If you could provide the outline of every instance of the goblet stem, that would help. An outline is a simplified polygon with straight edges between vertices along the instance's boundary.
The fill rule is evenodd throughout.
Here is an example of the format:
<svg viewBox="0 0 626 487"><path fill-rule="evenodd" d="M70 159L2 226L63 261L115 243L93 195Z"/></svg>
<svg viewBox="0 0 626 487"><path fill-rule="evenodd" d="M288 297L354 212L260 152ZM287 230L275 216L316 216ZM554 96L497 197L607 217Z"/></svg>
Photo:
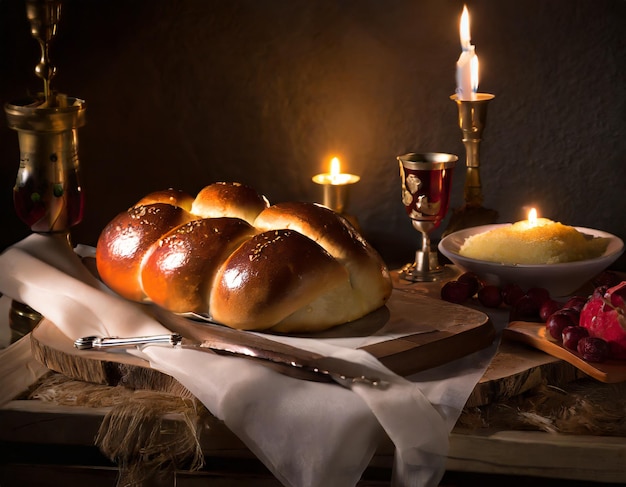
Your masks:
<svg viewBox="0 0 626 487"><path fill-rule="evenodd" d="M434 229L436 225L434 221L422 221L412 220L413 227L421 233L422 239L421 249L416 251L414 263L406 265L401 272L402 277L406 280L417 282L425 282L434 281L441 277L444 267L439 264L437 254L432 252L430 234Z"/></svg>
<svg viewBox="0 0 626 487"><path fill-rule="evenodd" d="M433 257L430 246L430 239L428 235L424 234L422 236L422 248L416 252L414 267L415 280L428 280L426 278L432 273L436 273L441 272L441 268Z"/></svg>
<svg viewBox="0 0 626 487"><path fill-rule="evenodd" d="M55 106L56 102L54 98L54 94L50 87L52 79L56 74L56 67L51 64L49 55L50 45L57 32L58 24L60 20L62 5L61 0L27 0L26 5L26 14L31 26L31 34L39 42L41 53L41 59L35 69L36 75L43 80L44 91L43 92L44 98L48 106Z"/></svg>
<svg viewBox="0 0 626 487"><path fill-rule="evenodd" d="M428 233L423 232L422 235L422 243L421 245L422 253L429 256L431 247L430 246L430 238Z"/></svg>

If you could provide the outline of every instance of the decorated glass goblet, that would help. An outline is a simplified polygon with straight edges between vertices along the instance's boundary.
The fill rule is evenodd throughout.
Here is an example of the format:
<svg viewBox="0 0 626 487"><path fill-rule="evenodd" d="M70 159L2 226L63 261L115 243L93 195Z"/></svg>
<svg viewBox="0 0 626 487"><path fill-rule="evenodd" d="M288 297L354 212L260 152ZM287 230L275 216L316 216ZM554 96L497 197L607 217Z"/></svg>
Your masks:
<svg viewBox="0 0 626 487"><path fill-rule="evenodd" d="M71 249L69 230L82 220L84 199L80 183L79 170L77 129L85 124L85 104L83 100L64 97L60 104L53 106L38 98L29 98L5 104L8 127L17 131L20 153L19 166L13 192L14 207L18 217L35 233L46 234L59 239ZM41 318L40 314L25 304L13 300L10 311L11 341L16 341L34 328Z"/></svg>
<svg viewBox="0 0 626 487"><path fill-rule="evenodd" d="M62 8L61 0L27 0L26 5L26 15L31 27L31 35L39 42L42 57L35 68L35 74L43 80L43 92L14 102L6 103L4 107L9 128L17 131L20 153L19 167L13 193L14 206L18 217L35 233L48 235L61 241L71 252L70 229L82 220L84 200L79 178L78 144L77 129L85 124L85 114L86 108L84 100L70 97L51 89L51 82L56 73L56 67L51 64L49 56L50 45L57 32ZM29 332L41 318L40 314L25 304L13 300L10 312L10 325L12 332L12 341Z"/></svg>
<svg viewBox="0 0 626 487"><path fill-rule="evenodd" d="M409 153L398 157L402 189L401 196L407 214L412 221L413 227L421 233L422 239L421 249L416 252L415 261L403 267L400 273L401 277L410 281L433 281L438 279L445 268L439 264L436 252L431 252L431 234L441 223L445 217L449 207L452 178L454 168L458 159L456 155L444 153Z"/></svg>
<svg viewBox="0 0 626 487"><path fill-rule="evenodd" d="M30 227L33 232L40 233L68 234L69 229L81 221L83 214L83 194L80 186L78 153L77 129L85 124L85 104L83 100L64 97L62 103L56 106L49 106L40 99L27 99L4 105L9 127L17 131L20 150L20 162L13 195L15 209L19 218Z"/></svg>

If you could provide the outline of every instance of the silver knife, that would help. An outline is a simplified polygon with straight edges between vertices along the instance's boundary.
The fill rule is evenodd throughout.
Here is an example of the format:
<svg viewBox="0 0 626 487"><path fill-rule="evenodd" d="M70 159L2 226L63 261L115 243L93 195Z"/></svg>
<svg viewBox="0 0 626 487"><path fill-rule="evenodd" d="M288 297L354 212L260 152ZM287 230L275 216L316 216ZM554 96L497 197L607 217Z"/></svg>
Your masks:
<svg viewBox="0 0 626 487"><path fill-rule="evenodd" d="M310 380L331 380L345 387L358 383L385 389L389 383L374 375L363 366L341 359L321 355L246 332L207 322L197 323L160 309L156 316L172 331L182 331L193 338L186 338L180 333L133 337L108 337L88 336L77 339L73 344L77 349L84 350L104 349L114 347L131 347L147 344L162 344L192 349L207 350L260 360L264 363L278 366L273 368L279 372L299 378Z"/></svg>

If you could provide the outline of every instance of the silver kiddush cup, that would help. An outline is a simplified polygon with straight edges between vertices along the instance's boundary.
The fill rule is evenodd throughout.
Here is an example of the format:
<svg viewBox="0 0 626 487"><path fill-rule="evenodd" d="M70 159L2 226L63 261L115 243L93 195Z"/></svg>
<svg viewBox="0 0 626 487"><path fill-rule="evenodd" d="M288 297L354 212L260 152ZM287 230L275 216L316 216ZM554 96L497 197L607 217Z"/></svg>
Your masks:
<svg viewBox="0 0 626 487"><path fill-rule="evenodd" d="M401 181L401 197L407 216L411 219L413 227L420 232L422 239L421 249L415 252L415 262L405 265L399 274L403 279L411 281L434 281L439 279L445 267L439 265L436 252L431 252L431 244L430 235L441 223L447 214L450 198L453 171L458 160L457 155L444 153L409 153L398 157Z"/></svg>

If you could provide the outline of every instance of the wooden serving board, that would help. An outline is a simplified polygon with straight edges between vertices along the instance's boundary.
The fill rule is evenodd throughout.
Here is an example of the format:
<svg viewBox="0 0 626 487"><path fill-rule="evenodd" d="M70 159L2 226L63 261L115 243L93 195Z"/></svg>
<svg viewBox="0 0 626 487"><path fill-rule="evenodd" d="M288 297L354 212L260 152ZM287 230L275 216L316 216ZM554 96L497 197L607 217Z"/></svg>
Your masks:
<svg viewBox="0 0 626 487"><path fill-rule="evenodd" d="M466 403L465 407L477 407L504 401L547 384L558 387L588 376L569 363L526 344L516 340L512 340L505 336L500 342L496 353L483 376L476 385Z"/></svg>
<svg viewBox="0 0 626 487"><path fill-rule="evenodd" d="M71 378L99 384L115 386L124 386L135 389L148 389L158 391L175 393L187 397L192 395L178 381L167 375L151 368L148 362L121 350L106 352L76 349L72 340L62 333L53 322L44 318L31 333L31 348L35 359L50 369Z"/></svg>
<svg viewBox="0 0 626 487"><path fill-rule="evenodd" d="M334 328L324 333L305 336L312 339L322 339L327 338L357 340L365 344L358 347L372 354L393 371L401 375L407 375L446 363L489 346L495 337L495 330L487 315L479 311L425 296L395 290L386 306L360 320ZM78 350L74 348L73 341L60 332L51 321L44 319L31 334L31 341L35 357L50 369L76 379L103 384L114 385L122 384L131 387L170 391L175 385L173 380L150 368L148 363L123 351L112 352ZM188 338L202 340L208 329L199 322L189 321L184 330L175 330ZM383 340L376 343L369 343L378 336L385 336Z"/></svg>
<svg viewBox="0 0 626 487"><path fill-rule="evenodd" d="M585 361L577 354L566 349L559 343L549 338L546 334L546 329L544 324L539 323L519 322L511 322L508 327L503 330L503 337L525 343L552 356L567 362L586 374L602 382L609 383L618 383L626 380L626 362L608 361L600 363L593 363Z"/></svg>

